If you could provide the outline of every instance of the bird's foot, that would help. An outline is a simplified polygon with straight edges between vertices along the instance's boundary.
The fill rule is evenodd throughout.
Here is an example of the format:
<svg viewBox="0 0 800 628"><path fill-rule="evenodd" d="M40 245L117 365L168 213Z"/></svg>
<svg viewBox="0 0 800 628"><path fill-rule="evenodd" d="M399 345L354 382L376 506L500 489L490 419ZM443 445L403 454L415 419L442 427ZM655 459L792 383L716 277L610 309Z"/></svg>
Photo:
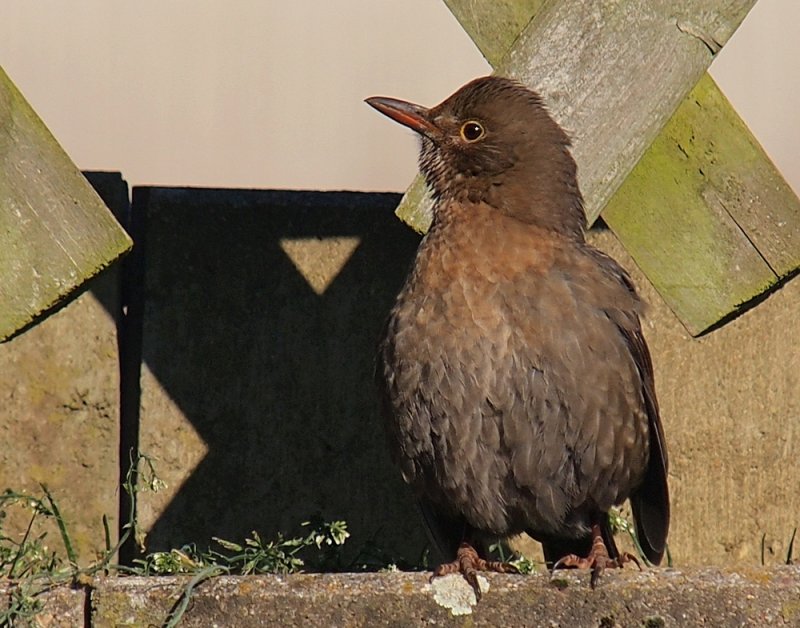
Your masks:
<svg viewBox="0 0 800 628"><path fill-rule="evenodd" d="M481 592L478 582L477 575L479 571L503 573L519 573L518 569L509 563L497 561L488 561L480 557L475 549L468 542L462 542L457 551L456 559L452 562L439 565L432 574L431 579L454 573L460 573L474 590L477 600L480 600Z"/></svg>
<svg viewBox="0 0 800 628"><path fill-rule="evenodd" d="M579 569L591 569L591 575L590 584L591 588L595 588L601 574L606 568L621 568L627 563L632 562L641 570L641 565L638 559L627 551L616 558L610 558L598 526L594 526L592 531L593 537L592 547L587 557L581 557L574 554L570 554L562 557L553 565L553 569L573 567Z"/></svg>

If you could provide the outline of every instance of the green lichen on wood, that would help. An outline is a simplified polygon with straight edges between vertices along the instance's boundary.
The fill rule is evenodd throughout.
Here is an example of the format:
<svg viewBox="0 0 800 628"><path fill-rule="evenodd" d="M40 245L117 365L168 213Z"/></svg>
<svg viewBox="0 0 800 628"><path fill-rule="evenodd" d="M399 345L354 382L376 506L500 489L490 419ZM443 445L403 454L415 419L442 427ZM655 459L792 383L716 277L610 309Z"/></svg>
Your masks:
<svg viewBox="0 0 800 628"><path fill-rule="evenodd" d="M683 146L689 158L695 160L707 181L701 192L708 205L713 206L721 203L776 274L781 277L794 271L800 264L800 201L739 116L711 78L708 74L697 85L675 116L682 120L683 129L690 129L692 135L682 138Z"/></svg>
<svg viewBox="0 0 800 628"><path fill-rule="evenodd" d="M793 250L795 256L800 248L790 240L800 224L796 197L786 185L776 186L775 179L783 180L749 133L743 133L743 126L735 112L707 75L696 86L648 150L603 212L603 217L690 332L700 333L774 284L779 279L768 262L771 256L786 269L786 255ZM741 218L745 212L761 217L763 226L751 225L745 232ZM789 210L765 206L752 191L762 191L763 196ZM760 232L763 243L778 245L762 252L753 244Z"/></svg>
<svg viewBox="0 0 800 628"><path fill-rule="evenodd" d="M4 72L0 68L0 290L0 342L31 323L40 315L65 299L87 280L94 276L130 249L132 242L97 195Z"/></svg>
<svg viewBox="0 0 800 628"><path fill-rule="evenodd" d="M418 174L402 198L396 210L396 214L405 222L415 230L420 233L425 233L428 229L432 220L432 213L433 201L423 177Z"/></svg>

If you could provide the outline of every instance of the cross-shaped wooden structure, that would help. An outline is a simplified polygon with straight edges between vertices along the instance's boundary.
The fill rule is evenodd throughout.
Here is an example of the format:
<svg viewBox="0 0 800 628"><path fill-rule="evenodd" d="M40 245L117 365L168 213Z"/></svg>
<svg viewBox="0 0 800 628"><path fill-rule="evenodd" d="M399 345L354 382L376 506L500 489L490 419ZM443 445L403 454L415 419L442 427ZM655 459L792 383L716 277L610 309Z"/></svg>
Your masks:
<svg viewBox="0 0 800 628"><path fill-rule="evenodd" d="M550 0L444 0L498 74L515 77L541 94L555 117L571 134L589 223L601 215L691 334L697 335L724 321L800 267L800 202L705 70L753 6L756 0ZM419 177L408 191L397 213L417 230L426 230L430 220L430 201Z"/></svg>

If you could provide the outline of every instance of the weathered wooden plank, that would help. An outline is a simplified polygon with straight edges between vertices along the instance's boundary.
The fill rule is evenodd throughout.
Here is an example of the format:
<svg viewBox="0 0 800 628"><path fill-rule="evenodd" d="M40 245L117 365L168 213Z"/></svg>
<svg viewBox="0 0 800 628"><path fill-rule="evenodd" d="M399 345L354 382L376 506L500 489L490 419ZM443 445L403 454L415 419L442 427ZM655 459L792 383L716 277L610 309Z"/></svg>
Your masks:
<svg viewBox="0 0 800 628"><path fill-rule="evenodd" d="M709 77L704 77L691 93L691 97L679 110L652 144L603 212L603 217L674 312L679 316L690 333L697 334L730 313L734 308L772 285L778 279L720 200L715 200L727 191L713 187L706 173L720 156L704 141L708 127L696 126L697 114L714 84ZM715 140L723 141L720 126L714 126ZM724 162L729 162L736 154L724 154Z"/></svg>
<svg viewBox="0 0 800 628"><path fill-rule="evenodd" d="M708 75L702 78L604 210L603 217L690 332L698 334L768 288L800 264L800 202Z"/></svg>
<svg viewBox="0 0 800 628"><path fill-rule="evenodd" d="M674 131L681 131L683 135L674 137L692 168L686 171L695 176L700 173L705 180L696 188L709 208L720 207L728 212L778 276L783 277L800 266L800 200L768 157L748 128L707 73L677 111L669 126ZM675 159L685 158L678 154Z"/></svg>
<svg viewBox="0 0 800 628"><path fill-rule="evenodd" d="M129 250L131 241L101 200L0 67L0 342L7 339L72 293L81 285Z"/></svg>
<svg viewBox="0 0 800 628"><path fill-rule="evenodd" d="M599 3L587 0L579 8L574 1L548 3L525 30L500 65L500 72L517 78L539 91L562 126L572 132L574 157L579 166L579 182L585 196L587 217L593 221L710 64L714 55L730 37L756 0L687 0L683 2L640 0L612 3Z"/></svg>

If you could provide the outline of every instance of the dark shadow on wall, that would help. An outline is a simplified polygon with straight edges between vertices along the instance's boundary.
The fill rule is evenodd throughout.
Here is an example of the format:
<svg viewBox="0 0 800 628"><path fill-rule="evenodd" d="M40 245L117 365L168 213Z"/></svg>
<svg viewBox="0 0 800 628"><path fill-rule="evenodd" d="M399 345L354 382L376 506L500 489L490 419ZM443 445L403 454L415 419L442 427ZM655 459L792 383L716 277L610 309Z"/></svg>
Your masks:
<svg viewBox="0 0 800 628"><path fill-rule="evenodd" d="M180 460L182 443L174 429L182 414L207 447L207 452L147 534L147 551L164 550L193 542L205 548L214 536L240 541L254 529L267 539L279 532L290 533L311 513L348 521L353 549L368 540L414 561L426 543L423 528L407 492L387 455L372 382L375 341L420 239L393 216L399 195L379 194L152 188L136 188L133 195L131 226L138 250L126 267L127 332L123 331L123 441L121 455L140 438L144 450L153 457ZM294 242L308 274L329 275L333 257L354 244L341 238L357 238L357 247L327 288L319 295L285 252ZM142 389L140 417L138 364L146 365L163 391ZM169 396L173 410L165 411L158 397Z"/></svg>

